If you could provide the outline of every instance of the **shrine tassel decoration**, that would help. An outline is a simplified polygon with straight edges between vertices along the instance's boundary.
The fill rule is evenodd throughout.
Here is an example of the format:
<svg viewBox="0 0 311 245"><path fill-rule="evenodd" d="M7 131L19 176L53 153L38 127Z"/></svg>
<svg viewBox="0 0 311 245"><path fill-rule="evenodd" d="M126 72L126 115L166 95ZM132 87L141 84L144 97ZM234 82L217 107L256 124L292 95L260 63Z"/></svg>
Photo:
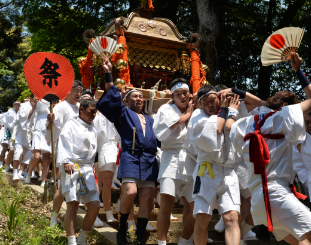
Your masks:
<svg viewBox="0 0 311 245"><path fill-rule="evenodd" d="M124 45L125 49L123 54L119 54L115 53L112 55L111 60L114 63L118 63L116 62L120 59L122 59L127 62L127 68L119 71L121 72L117 75L119 75L120 79L124 80L126 85L132 86L134 85L130 84L130 78L129 65L127 53L128 53L128 47L126 44L126 39L124 35L124 31L122 30L121 29L121 34L122 35L118 36L117 41L118 45L120 43Z"/></svg>
<svg viewBox="0 0 311 245"><path fill-rule="evenodd" d="M153 0L148 0L148 2L149 10L153 11L154 7L152 1Z"/></svg>
<svg viewBox="0 0 311 245"><path fill-rule="evenodd" d="M90 68L92 65L92 61L93 53L91 49L88 49L87 55L85 60L81 62L78 63L79 71L81 76L81 80L82 84L87 88L85 89L90 89L92 82L91 72ZM90 41L89 46L94 39L93 37Z"/></svg>
<svg viewBox="0 0 311 245"><path fill-rule="evenodd" d="M202 62L201 62L199 57L199 53L195 48L194 44L190 44L189 46L191 57L190 56L191 68L192 76L190 80L190 84L192 84L192 86L193 94L197 93L199 89L203 86L205 81L206 81L206 74L203 68L202 67ZM191 45L193 45L194 48L193 49Z"/></svg>

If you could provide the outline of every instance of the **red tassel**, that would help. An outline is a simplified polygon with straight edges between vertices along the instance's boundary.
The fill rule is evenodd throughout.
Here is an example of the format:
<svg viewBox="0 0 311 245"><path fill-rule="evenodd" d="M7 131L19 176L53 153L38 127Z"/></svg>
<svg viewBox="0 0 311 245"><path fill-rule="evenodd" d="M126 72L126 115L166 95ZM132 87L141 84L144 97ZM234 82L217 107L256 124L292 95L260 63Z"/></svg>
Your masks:
<svg viewBox="0 0 311 245"><path fill-rule="evenodd" d="M304 200L308 197L307 196L302 194L298 192L297 193L296 187L292 184L290 184L289 187L294 195L296 196L296 198Z"/></svg>
<svg viewBox="0 0 311 245"><path fill-rule="evenodd" d="M117 156L116 165L118 166L120 162L120 158L122 150L122 146L120 149L118 144L119 151Z"/></svg>

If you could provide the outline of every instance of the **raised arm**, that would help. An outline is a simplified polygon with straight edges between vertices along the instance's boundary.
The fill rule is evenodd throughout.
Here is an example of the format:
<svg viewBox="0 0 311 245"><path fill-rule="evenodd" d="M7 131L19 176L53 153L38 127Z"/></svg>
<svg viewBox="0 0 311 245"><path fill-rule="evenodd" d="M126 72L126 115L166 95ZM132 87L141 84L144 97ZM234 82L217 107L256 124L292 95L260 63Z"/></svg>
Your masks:
<svg viewBox="0 0 311 245"><path fill-rule="evenodd" d="M124 107L124 105L121 98L120 91L114 86L113 82L112 73L111 75L112 66L108 59L107 61L103 62L103 68L105 71L105 88L106 90L98 101L96 105L96 109L104 115L110 122L114 123L118 123L121 116L122 110Z"/></svg>
<svg viewBox="0 0 311 245"><path fill-rule="evenodd" d="M221 91L218 93L229 93L231 92L236 94L239 95L240 99L243 99L245 103L246 109L247 107L248 112L250 112L255 108L261 105L261 99L254 95L250 93L240 89L234 88L229 88Z"/></svg>
<svg viewBox="0 0 311 245"><path fill-rule="evenodd" d="M227 133L231 133L230 132L232 126L235 122L239 112L238 111L238 110L240 103L239 99L239 95L235 94L231 100L230 99L229 108L229 114L225 125L225 129Z"/></svg>
<svg viewBox="0 0 311 245"><path fill-rule="evenodd" d="M301 61L303 60L299 57L298 53L293 53L292 51L291 56L291 64L294 71L296 75L299 80L300 84L306 93L307 99L311 98L311 84L309 80L302 71L301 68Z"/></svg>
<svg viewBox="0 0 311 245"><path fill-rule="evenodd" d="M103 59L102 61L102 65L105 72L105 88L107 93L113 85L113 80L111 72L112 70L112 66L109 60L104 61Z"/></svg>
<svg viewBox="0 0 311 245"><path fill-rule="evenodd" d="M170 129L174 129L182 125L189 120L193 112L194 108L194 105L191 100L188 105L188 106L187 110L185 114L181 116L180 117L179 121L175 123L175 124L170 127Z"/></svg>

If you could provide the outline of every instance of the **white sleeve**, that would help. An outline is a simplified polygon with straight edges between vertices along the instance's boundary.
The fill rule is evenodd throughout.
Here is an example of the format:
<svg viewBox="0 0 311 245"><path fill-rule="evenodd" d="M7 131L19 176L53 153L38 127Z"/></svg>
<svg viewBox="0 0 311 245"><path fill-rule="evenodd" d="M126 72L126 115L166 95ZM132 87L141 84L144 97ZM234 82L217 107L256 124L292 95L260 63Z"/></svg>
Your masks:
<svg viewBox="0 0 311 245"><path fill-rule="evenodd" d="M292 147L292 163L294 172L297 174L301 182L304 183L307 181L307 173L306 168L303 162L303 160L301 154L298 150L297 147L293 146Z"/></svg>
<svg viewBox="0 0 311 245"><path fill-rule="evenodd" d="M10 111L10 112L7 113L6 120L7 124L9 128L13 128L15 124L16 120L16 115L15 113Z"/></svg>
<svg viewBox="0 0 311 245"><path fill-rule="evenodd" d="M273 122L274 132L277 133L284 134L286 140L293 143L295 142L295 145L305 140L306 134L304 119L300 104L295 104L297 105L292 105L284 107L282 107L282 109L277 116L273 117Z"/></svg>
<svg viewBox="0 0 311 245"><path fill-rule="evenodd" d="M248 116L249 114L248 110L247 109L244 101L241 101L240 105L238 109L239 115L237 119L243 118Z"/></svg>
<svg viewBox="0 0 311 245"><path fill-rule="evenodd" d="M21 125L23 130L27 130L27 129L29 126L30 120L28 120L29 113L31 109L31 108L24 104L22 104L19 110L18 115L18 120Z"/></svg>
<svg viewBox="0 0 311 245"><path fill-rule="evenodd" d="M155 135L159 141L163 141L167 139L170 135L173 130L169 128L172 126L180 120L180 116L176 113L170 105L164 105L162 106L161 106L154 118L153 130Z"/></svg>
<svg viewBox="0 0 311 245"><path fill-rule="evenodd" d="M61 168L64 164L65 163L69 163L74 165L73 146L72 133L70 129L69 124L67 124L68 127L65 126L59 138L58 144L57 161L57 162Z"/></svg>
<svg viewBox="0 0 311 245"><path fill-rule="evenodd" d="M217 136L217 120L218 116L217 115L213 115L208 118L206 117L201 117L197 122L193 121L193 127L191 137L195 142L195 147L201 148L202 149L207 152L220 151L221 149L221 137Z"/></svg>
<svg viewBox="0 0 311 245"><path fill-rule="evenodd" d="M245 117L247 118L242 118L237 121L232 125L231 130L229 136L233 145L237 151L238 152L241 154L243 154L243 150L242 152L244 142L244 138L246 133L245 131L249 122L249 120L253 117Z"/></svg>
<svg viewBox="0 0 311 245"><path fill-rule="evenodd" d="M43 102L39 101L37 102L37 106L36 108L37 112L44 112L48 110L49 110L50 105L48 104L44 104ZM46 102L44 103L48 103L50 102Z"/></svg>
<svg viewBox="0 0 311 245"><path fill-rule="evenodd" d="M55 118L54 123L54 135L55 139L58 139L61 133L62 129L64 125L63 124L63 117L64 117L63 113L64 113L62 109L62 105L61 104L65 102L61 102L61 103L55 106L54 109Z"/></svg>
<svg viewBox="0 0 311 245"><path fill-rule="evenodd" d="M310 136L307 132L306 136L306 140L301 144L301 155L304 165L306 169L310 169L311 171L311 144L310 146L311 140L311 134Z"/></svg>

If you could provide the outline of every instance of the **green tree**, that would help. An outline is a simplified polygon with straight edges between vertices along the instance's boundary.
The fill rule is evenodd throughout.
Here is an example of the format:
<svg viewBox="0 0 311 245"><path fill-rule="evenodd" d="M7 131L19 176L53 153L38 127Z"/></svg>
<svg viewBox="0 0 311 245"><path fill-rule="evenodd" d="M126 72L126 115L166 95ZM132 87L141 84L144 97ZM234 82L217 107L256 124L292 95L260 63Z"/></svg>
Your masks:
<svg viewBox="0 0 311 245"><path fill-rule="evenodd" d="M15 62L25 55L20 53L20 45L23 41L23 23L20 17L20 2L13 0L9 1L1 1L0 4L0 73L0 110L5 111L12 106L13 101L17 99L20 93L24 90L27 85L24 81L20 80L19 74L22 72L22 66L16 66Z"/></svg>
<svg viewBox="0 0 311 245"><path fill-rule="evenodd" d="M299 0L293 1L251 1L247 0L239 1L231 1L221 0L217 2L217 15L219 19L220 26L218 38L216 40L217 57L216 58L217 65L216 82L224 84L228 86L237 86L248 90L258 94L260 98L265 99L274 94L278 91L286 89L298 93L301 98L303 98L303 91L297 89L297 80L294 75L289 62L280 63L272 66L264 67L261 64L260 57L263 44L272 32L284 27L291 26L306 27L310 26L310 4L306 1ZM306 32L299 51L305 61L309 64L310 51L308 50L310 45L310 34ZM305 72L309 73L308 68Z"/></svg>

